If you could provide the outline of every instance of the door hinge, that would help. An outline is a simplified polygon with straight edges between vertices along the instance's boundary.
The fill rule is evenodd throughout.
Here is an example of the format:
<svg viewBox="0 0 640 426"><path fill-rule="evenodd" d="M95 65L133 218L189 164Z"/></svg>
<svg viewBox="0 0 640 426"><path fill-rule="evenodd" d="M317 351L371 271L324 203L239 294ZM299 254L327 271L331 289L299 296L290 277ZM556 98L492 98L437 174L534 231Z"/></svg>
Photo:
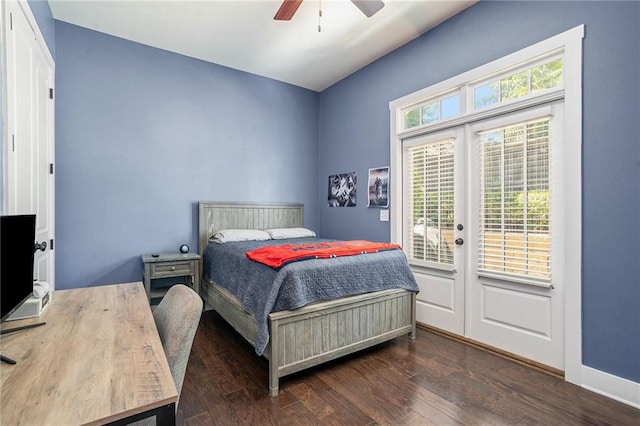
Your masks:
<svg viewBox="0 0 640 426"><path fill-rule="evenodd" d="M50 250L53 250L54 248L54 239L50 239Z"/></svg>
<svg viewBox="0 0 640 426"><path fill-rule="evenodd" d="M53 96L54 90L55 89L51 88L49 90L49 98L52 99L53 99Z"/></svg>
<svg viewBox="0 0 640 426"><path fill-rule="evenodd" d="M15 135L12 134L12 152L15 152Z"/></svg>
<svg viewBox="0 0 640 426"><path fill-rule="evenodd" d="M51 163L49 165L49 172L52 176L54 173L54 165L55 164Z"/></svg>
<svg viewBox="0 0 640 426"><path fill-rule="evenodd" d="M10 30L13 30L12 19L12 13L10 13Z"/></svg>

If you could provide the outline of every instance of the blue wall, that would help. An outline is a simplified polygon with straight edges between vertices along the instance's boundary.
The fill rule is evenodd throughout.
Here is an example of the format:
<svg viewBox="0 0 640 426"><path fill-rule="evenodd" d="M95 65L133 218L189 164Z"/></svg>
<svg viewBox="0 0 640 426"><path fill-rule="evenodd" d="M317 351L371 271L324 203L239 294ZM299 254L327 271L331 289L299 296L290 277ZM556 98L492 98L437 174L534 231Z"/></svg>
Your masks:
<svg viewBox="0 0 640 426"><path fill-rule="evenodd" d="M318 183L321 231L325 237L389 240L390 236L389 224L379 222L378 209L367 209L365 194L361 194L357 208L329 208L325 201L327 176L339 172L357 171L363 189L368 168L390 164L388 102L498 58L581 24L585 24L583 83L583 224L582 243L583 265L583 360L585 365L635 381L640 381L640 220L640 104L640 2L480 2L417 39L377 61L321 93L320 100L319 165Z"/></svg>
<svg viewBox="0 0 640 426"><path fill-rule="evenodd" d="M305 226L318 229L316 192L318 119L318 93L124 40L68 24L56 21L56 160L56 287L60 289L138 280L142 279L141 253L177 250L181 243L188 243L197 252L197 200L268 202L301 202L305 204Z"/></svg>
<svg viewBox="0 0 640 426"><path fill-rule="evenodd" d="M44 38L48 48L55 61L55 24L49 4L47 0L28 0L29 6L35 18L39 28Z"/></svg>

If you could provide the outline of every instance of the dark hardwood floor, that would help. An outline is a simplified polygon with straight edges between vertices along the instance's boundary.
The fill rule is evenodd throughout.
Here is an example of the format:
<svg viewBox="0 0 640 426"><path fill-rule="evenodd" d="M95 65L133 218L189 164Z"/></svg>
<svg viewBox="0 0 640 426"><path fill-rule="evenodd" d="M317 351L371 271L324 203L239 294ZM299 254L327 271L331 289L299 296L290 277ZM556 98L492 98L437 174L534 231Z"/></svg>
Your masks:
<svg viewBox="0 0 640 426"><path fill-rule="evenodd" d="M215 312L206 312L203 316L195 338L178 407L177 420L179 425L248 425L279 424L306 425L310 424L367 425L380 424L413 425L640 425L640 411L576 386L537 370L422 329L418 330L416 344L409 344L407 338L402 337L351 356L281 379L279 396L268 397L268 364Z"/></svg>

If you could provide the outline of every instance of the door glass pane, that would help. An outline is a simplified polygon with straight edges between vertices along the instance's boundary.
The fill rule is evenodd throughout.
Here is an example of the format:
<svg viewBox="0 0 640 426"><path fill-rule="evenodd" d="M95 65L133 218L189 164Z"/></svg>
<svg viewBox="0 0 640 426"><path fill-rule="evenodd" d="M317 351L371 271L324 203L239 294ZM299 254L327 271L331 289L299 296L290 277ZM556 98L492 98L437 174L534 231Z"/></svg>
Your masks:
<svg viewBox="0 0 640 426"><path fill-rule="evenodd" d="M410 171L408 180L409 196L409 239L408 256L410 261L414 260L449 265L453 265L453 254L454 198L454 142L451 138L443 141L416 146L408 148L407 152Z"/></svg>
<svg viewBox="0 0 640 426"><path fill-rule="evenodd" d="M481 182L479 230L479 270L483 272L505 274L527 278L550 279L549 174L549 118L538 120L481 133Z"/></svg>

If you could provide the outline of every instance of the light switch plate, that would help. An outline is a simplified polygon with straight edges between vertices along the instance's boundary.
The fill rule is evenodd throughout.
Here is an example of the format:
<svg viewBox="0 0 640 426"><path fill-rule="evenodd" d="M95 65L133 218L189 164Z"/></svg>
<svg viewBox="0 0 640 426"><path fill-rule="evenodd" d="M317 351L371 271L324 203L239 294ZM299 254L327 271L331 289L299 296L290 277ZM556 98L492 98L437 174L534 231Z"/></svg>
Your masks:
<svg viewBox="0 0 640 426"><path fill-rule="evenodd" d="M389 210L385 209L381 210L380 211L380 221L389 221Z"/></svg>

